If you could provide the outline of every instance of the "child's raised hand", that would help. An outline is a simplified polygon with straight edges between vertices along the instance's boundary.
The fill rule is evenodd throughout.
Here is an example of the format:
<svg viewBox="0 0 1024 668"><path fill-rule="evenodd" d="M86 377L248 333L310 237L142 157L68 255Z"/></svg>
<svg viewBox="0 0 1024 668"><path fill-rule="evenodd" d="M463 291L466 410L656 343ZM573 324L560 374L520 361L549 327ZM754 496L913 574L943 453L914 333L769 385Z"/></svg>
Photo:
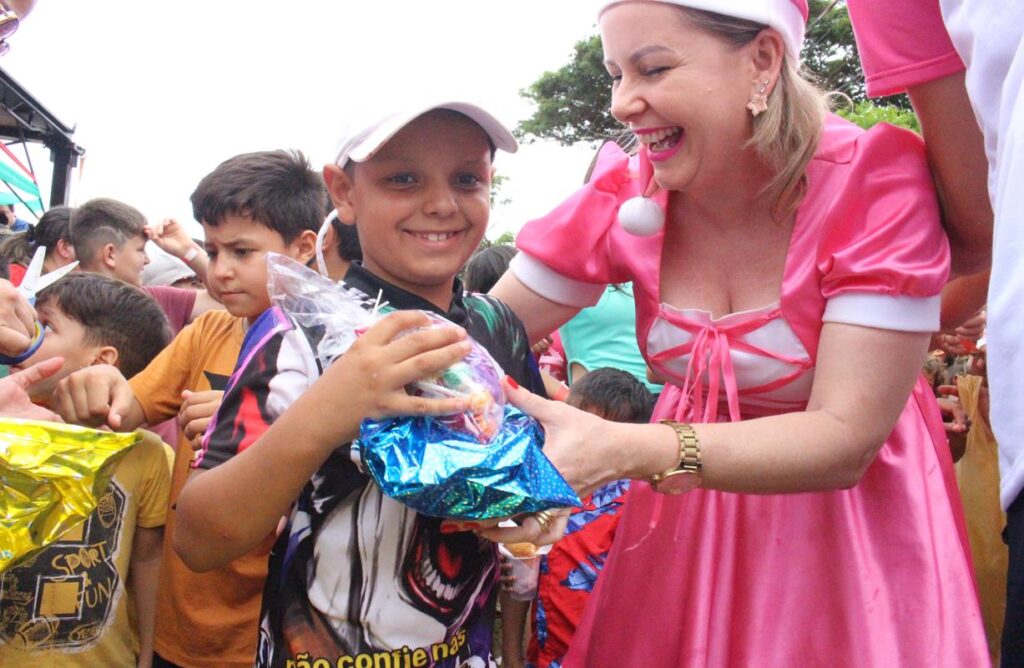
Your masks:
<svg viewBox="0 0 1024 668"><path fill-rule="evenodd" d="M68 423L97 427L106 425L116 430L120 428L134 401L134 395L127 381L116 367L108 365L94 365L78 371L61 380L52 394L51 407Z"/></svg>
<svg viewBox="0 0 1024 668"><path fill-rule="evenodd" d="M189 236L186 229L182 225L172 218L167 218L159 223L147 228L147 236L162 250L180 259L191 249L196 245Z"/></svg>
<svg viewBox="0 0 1024 668"><path fill-rule="evenodd" d="M456 326L426 328L432 323L425 314L415 311L402 311L387 315L365 332L325 373L313 388L322 404L321 414L347 416L352 420L337 420L337 433L325 434L325 439L336 444L354 438L353 431L364 417L378 419L402 415L421 415L453 413L468 409L467 400L459 398L436 399L412 396L405 391L407 385L435 375L462 359L469 353L471 345L464 330Z"/></svg>

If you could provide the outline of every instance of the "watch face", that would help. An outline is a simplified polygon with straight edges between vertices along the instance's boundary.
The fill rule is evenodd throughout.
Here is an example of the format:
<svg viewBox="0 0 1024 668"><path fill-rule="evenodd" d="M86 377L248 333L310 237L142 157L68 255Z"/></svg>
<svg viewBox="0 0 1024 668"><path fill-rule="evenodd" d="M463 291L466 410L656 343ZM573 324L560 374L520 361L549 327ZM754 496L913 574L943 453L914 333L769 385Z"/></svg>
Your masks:
<svg viewBox="0 0 1024 668"><path fill-rule="evenodd" d="M665 494L676 495L688 492L698 487L700 483L700 476L693 472L685 471L675 471L667 475L654 486L655 491Z"/></svg>

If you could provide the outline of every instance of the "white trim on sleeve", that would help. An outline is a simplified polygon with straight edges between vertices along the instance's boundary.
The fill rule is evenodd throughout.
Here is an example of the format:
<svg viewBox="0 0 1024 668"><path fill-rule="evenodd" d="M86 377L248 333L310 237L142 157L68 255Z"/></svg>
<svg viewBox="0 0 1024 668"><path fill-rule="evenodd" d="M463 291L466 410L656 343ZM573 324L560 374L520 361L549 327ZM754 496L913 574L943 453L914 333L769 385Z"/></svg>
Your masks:
<svg viewBox="0 0 1024 668"><path fill-rule="evenodd" d="M545 299L568 306L581 307L593 306L599 301L606 288L605 284L591 284L567 277L553 270L534 257L520 251L511 261L509 269L527 287Z"/></svg>
<svg viewBox="0 0 1024 668"><path fill-rule="evenodd" d="M828 299L822 321L873 327L880 329L913 332L934 332L939 330L941 299L939 295L931 297L920 297L898 296L858 292L851 292L838 295Z"/></svg>

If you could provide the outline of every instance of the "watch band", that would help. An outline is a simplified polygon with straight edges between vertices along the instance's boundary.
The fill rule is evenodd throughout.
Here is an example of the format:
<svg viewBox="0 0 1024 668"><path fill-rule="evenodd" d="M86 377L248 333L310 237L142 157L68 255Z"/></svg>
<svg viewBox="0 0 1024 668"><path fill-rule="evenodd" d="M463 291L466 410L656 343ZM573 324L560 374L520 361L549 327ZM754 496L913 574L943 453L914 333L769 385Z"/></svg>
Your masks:
<svg viewBox="0 0 1024 668"><path fill-rule="evenodd" d="M679 461L678 465L652 477L651 482L655 485L672 474L682 471L699 474L702 469L702 463L699 440L695 431L691 425L671 420L661 420L660 424L668 425L675 430L679 443Z"/></svg>

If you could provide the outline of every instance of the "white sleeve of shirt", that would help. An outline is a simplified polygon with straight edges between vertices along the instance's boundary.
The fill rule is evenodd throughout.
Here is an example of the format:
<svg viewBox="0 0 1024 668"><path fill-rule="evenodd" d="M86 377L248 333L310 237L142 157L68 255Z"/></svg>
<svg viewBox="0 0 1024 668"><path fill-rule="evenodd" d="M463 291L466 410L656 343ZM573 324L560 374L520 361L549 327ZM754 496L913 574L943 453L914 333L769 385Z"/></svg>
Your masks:
<svg viewBox="0 0 1024 668"><path fill-rule="evenodd" d="M556 272L537 259L523 252L519 252L512 260L509 268L518 280L531 290L546 299L566 306L583 307L593 306L599 301L607 285L589 283L570 278Z"/></svg>
<svg viewBox="0 0 1024 668"><path fill-rule="evenodd" d="M898 331L931 333L940 330L941 295L930 297L920 297L898 296L859 292L847 292L828 299L823 317L823 321Z"/></svg>

